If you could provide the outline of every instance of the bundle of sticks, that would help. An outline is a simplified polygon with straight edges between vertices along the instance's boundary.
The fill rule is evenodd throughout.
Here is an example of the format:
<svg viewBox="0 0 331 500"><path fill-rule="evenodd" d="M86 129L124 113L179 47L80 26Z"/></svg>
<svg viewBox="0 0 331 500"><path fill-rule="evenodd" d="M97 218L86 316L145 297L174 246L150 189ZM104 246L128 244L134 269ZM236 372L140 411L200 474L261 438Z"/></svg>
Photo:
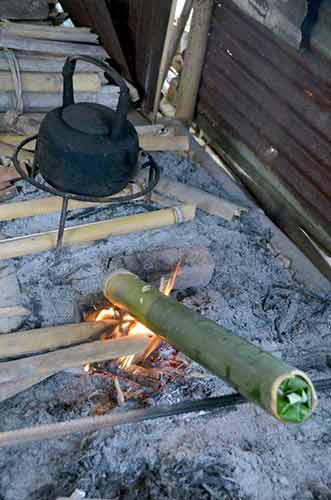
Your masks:
<svg viewBox="0 0 331 500"><path fill-rule="evenodd" d="M16 109L18 94L21 94L23 101L23 112L28 113L43 113L61 105L62 93L62 67L67 56L78 54L91 56L104 60L109 56L103 47L99 45L98 36L91 32L89 28L82 28L19 23L7 21L0 21L0 89L0 113ZM77 66L77 71L74 78L74 86L78 101L95 102L115 107L118 99L118 87L109 85L102 72L90 64L81 61ZM2 115L0 122L4 123Z"/></svg>

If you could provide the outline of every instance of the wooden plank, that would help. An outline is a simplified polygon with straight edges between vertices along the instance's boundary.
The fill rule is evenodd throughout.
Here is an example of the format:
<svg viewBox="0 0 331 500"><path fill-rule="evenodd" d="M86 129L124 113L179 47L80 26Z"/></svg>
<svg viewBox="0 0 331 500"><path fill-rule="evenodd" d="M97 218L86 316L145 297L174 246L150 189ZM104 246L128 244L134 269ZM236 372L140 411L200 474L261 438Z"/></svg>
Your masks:
<svg viewBox="0 0 331 500"><path fill-rule="evenodd" d="M99 340L101 335L111 327L111 323L101 322L85 322L83 323L54 326L8 334L0 335L0 359L13 358L35 353L40 353L74 345L86 342L92 339Z"/></svg>
<svg viewBox="0 0 331 500"><path fill-rule="evenodd" d="M87 244L111 237L136 232L159 228L178 223L193 220L195 216L195 205L182 205L184 206L169 208L147 213L124 217L120 217L112 220L93 223L74 227L66 228L64 232L63 246L73 246ZM57 240L57 230L41 233L0 241L0 260L43 252L55 248Z"/></svg>
<svg viewBox="0 0 331 500"><path fill-rule="evenodd" d="M191 123L194 116L198 93L207 46L208 35L212 13L214 6L214 0L194 0L193 5L193 15L188 45L185 55L184 67L181 76L178 93L177 104L176 117L181 120L187 123Z"/></svg>
<svg viewBox="0 0 331 500"><path fill-rule="evenodd" d="M82 43L94 44L98 45L98 36L90 31L81 30L73 27L64 29L63 27L37 25L22 23L15 23L8 20L0 22L0 30L2 29L16 36L38 39L67 42Z"/></svg>
<svg viewBox="0 0 331 500"><path fill-rule="evenodd" d="M101 46L83 44L68 42L57 42L45 40L38 40L31 38L25 38L8 34L5 30L0 30L0 47L24 51L50 54L54 54L56 56L69 56L73 54L80 54L89 55L93 57L106 58L107 54Z"/></svg>
<svg viewBox="0 0 331 500"><path fill-rule="evenodd" d="M13 361L4 362L0 363L0 384L14 382L24 382L25 379L33 377L42 377L46 378L60 371L71 368L82 367L87 364L97 362L101 362L135 354L142 354L149 344L153 334L138 334L136 335L101 341L96 341L63 349L48 353L29 357Z"/></svg>
<svg viewBox="0 0 331 500"><path fill-rule="evenodd" d="M54 93L52 92L61 93L63 89L63 78L61 74L45 73L21 72L21 77L23 92ZM95 73L79 73L74 75L74 89L78 92L99 92L101 89L101 81L99 75ZM14 91L14 84L11 72L0 72L0 87L2 92L10 92Z"/></svg>
<svg viewBox="0 0 331 500"><path fill-rule="evenodd" d="M177 136L165 135L155 136L157 135L144 135L139 138L140 147L145 150L150 152L157 151L168 151L185 152L189 152L190 148L190 139L188 135Z"/></svg>

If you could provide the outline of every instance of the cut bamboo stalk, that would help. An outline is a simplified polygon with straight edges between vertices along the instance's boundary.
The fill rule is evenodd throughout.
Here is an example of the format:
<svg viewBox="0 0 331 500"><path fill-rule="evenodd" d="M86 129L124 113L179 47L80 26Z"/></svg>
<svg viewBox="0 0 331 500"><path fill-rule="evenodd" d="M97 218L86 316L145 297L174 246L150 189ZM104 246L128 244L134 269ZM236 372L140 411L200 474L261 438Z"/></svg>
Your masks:
<svg viewBox="0 0 331 500"><path fill-rule="evenodd" d="M176 118L188 123L192 122L194 116L197 98L206 51L211 17L215 2L212 0L193 0L193 15L191 29L187 49L185 53L184 67L181 76L177 100L177 105Z"/></svg>
<svg viewBox="0 0 331 500"><path fill-rule="evenodd" d="M52 27L22 23L15 23L8 20L0 22L0 30L4 30L7 32L16 36L38 39L67 42L83 43L94 44L98 45L98 35L95 34L89 31L82 31L76 28L70 28L64 29L60 27Z"/></svg>
<svg viewBox="0 0 331 500"><path fill-rule="evenodd" d="M45 113L57 107L62 106L62 95L60 92L54 93L23 92L23 100L25 112L34 113ZM75 95L76 102L89 102L102 104L115 109L118 102L119 88L115 86L105 86L98 92L91 93L89 92L77 92ZM5 92L0 94L0 111L5 112L15 107L15 100L16 98L14 92Z"/></svg>
<svg viewBox="0 0 331 500"><path fill-rule="evenodd" d="M50 196L45 198L39 198L31 200L19 202L4 203L0 205L0 221L13 220L17 219L50 214L51 213L59 212L62 207L62 199L55 196ZM85 202L74 200L69 200L68 210L75 210L95 207L100 206L100 203L89 202ZM116 197L122 196L136 192L141 189L135 183L128 188L117 194L112 198L116 199ZM163 204L169 205L169 198L157 195L156 193L152 193L151 198L153 202Z"/></svg>
<svg viewBox="0 0 331 500"><path fill-rule="evenodd" d="M300 423L307 419L315 408L317 399L314 387L307 375L245 340L237 336L222 326L204 317L144 282L128 271L119 270L113 273L107 278L104 289L105 296L114 304L126 310L135 318L153 332L169 341L174 347L202 365L237 389L240 393L261 407L276 418L284 422Z"/></svg>
<svg viewBox="0 0 331 500"><path fill-rule="evenodd" d="M168 25L160 64L159 73L155 95L152 116L153 122L157 121L157 116L159 109L163 84L168 70L167 65L168 53L172 38L174 37L175 32L175 28L174 24L177 5L177 0L172 0L171 8L170 12Z"/></svg>
<svg viewBox="0 0 331 500"><path fill-rule="evenodd" d="M45 54L34 55L33 53L24 53L19 51L15 51L15 55L17 59L19 67L21 72L54 73L61 73L66 59L66 56L58 57L49 57ZM97 67L79 60L76 67L75 73L88 73L86 72L103 73ZM4 53L0 51L0 71L9 71L8 60Z"/></svg>
<svg viewBox="0 0 331 500"><path fill-rule="evenodd" d="M247 209L222 198L216 196L201 190L192 186L175 181L166 176L162 176L156 188L157 191L163 195L175 197L180 201L185 203L188 202L196 204L197 207L212 215L221 217L230 221L235 217L239 217L242 213L247 212Z"/></svg>
<svg viewBox="0 0 331 500"><path fill-rule="evenodd" d="M158 136L154 135L144 135L139 138L140 147L147 151L153 152L154 151L162 151L189 152L190 148L190 140L188 135L176 136L178 135L162 135Z"/></svg>
<svg viewBox="0 0 331 500"><path fill-rule="evenodd" d="M23 92L53 93L54 92L61 93L63 88L63 78L61 74L47 73L22 72L21 76ZM74 75L74 87L77 92L99 92L101 89L101 82L98 73L79 73ZM0 72L0 87L2 92L10 92L14 91L14 85L12 75L9 71L5 72Z"/></svg>
<svg viewBox="0 0 331 500"><path fill-rule="evenodd" d="M140 147L146 151L175 151L184 153L190 151L190 138L186 135L159 135L151 133L151 135L145 130L143 135L139 135L140 133L139 127L136 128L139 136L139 141ZM15 150L15 147L27 137L25 136L6 134L0 134L0 155L5 156L12 156ZM34 155L26 151L33 150L35 146L35 142L31 142L25 147L20 155L20 159L25 160L32 160Z"/></svg>
<svg viewBox="0 0 331 500"><path fill-rule="evenodd" d="M196 207L193 205L182 205L184 206L169 208L147 213L118 218L111 220L93 223L74 227L66 228L64 232L63 246L75 246L95 242L102 239L106 239L112 236L118 236L126 234L160 228L170 225L193 220L195 216ZM50 250L56 247L57 237L57 230L41 233L0 241L0 260L32 254Z"/></svg>
<svg viewBox="0 0 331 500"><path fill-rule="evenodd" d="M47 378L56 373L70 368L81 367L87 364L106 361L112 359L116 359L136 354L142 354L149 344L152 335L142 334L101 341L96 341L63 349L48 353L29 357L22 359L0 363L0 388L2 383L23 382L29 378L41 377Z"/></svg>
<svg viewBox="0 0 331 500"><path fill-rule="evenodd" d="M55 56L68 56L75 54L87 55L104 59L108 57L107 52L100 46L83 44L68 42L59 42L44 40L38 40L31 38L25 38L13 35L4 30L0 30L0 46L4 48L32 52L51 54Z"/></svg>
<svg viewBox="0 0 331 500"><path fill-rule="evenodd" d="M48 197L35 199L26 201L1 204L0 209L0 221L11 220L22 218L48 214L61 211L63 199L55 196L50 196ZM68 210L76 210L100 206L100 203L88 202L84 202L76 200L69 200L68 206ZM135 185L132 185L121 192L113 196L114 200L117 197L131 194L140 188Z"/></svg>
<svg viewBox="0 0 331 500"><path fill-rule="evenodd" d="M109 329L109 323L103 322L83 322L85 323L63 325L43 328L3 335L0 336L0 359L13 358L35 353L40 353L74 345L80 343L93 339L97 340L107 328Z"/></svg>

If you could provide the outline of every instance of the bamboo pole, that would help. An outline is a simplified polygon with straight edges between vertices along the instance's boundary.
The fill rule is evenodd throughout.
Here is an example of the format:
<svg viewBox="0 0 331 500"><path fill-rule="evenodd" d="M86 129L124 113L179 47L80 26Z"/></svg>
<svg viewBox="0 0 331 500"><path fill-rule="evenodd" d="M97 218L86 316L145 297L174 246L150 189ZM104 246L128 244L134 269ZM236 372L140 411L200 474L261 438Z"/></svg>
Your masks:
<svg viewBox="0 0 331 500"><path fill-rule="evenodd" d="M92 339L98 339L106 330L110 328L110 323L104 322L84 322L84 323L55 326L8 334L0 335L0 359L13 358L35 353L40 353L74 345L75 344L82 343Z"/></svg>
<svg viewBox="0 0 331 500"><path fill-rule="evenodd" d="M131 233L155 229L178 223L194 220L196 207L193 205L185 205L166 209L162 209L157 211L124 217L120 217L113 220L99 222L67 228L64 230L63 246L75 246L95 242L102 239L106 239L112 236L118 236ZM57 240L57 230L20 237L0 241L0 260L43 252L55 248Z"/></svg>
<svg viewBox="0 0 331 500"><path fill-rule="evenodd" d="M190 124L193 120L204 60L207 48L208 34L214 4L214 0L194 0L193 5L193 15L187 50L185 51L184 67L181 75L178 93L177 102L176 118Z"/></svg>
<svg viewBox="0 0 331 500"><path fill-rule="evenodd" d="M82 54L105 59L108 57L107 53L101 46L67 42L58 42L47 40L39 40L32 38L25 38L13 35L3 30L0 30L0 47L29 52L52 54L55 56L69 56L73 54Z"/></svg>
<svg viewBox="0 0 331 500"><path fill-rule="evenodd" d="M21 76L23 92L57 93L61 93L63 88L63 78L61 74L49 73L22 72ZM77 92L100 92L101 88L101 81L99 75L96 73L79 73L74 75L74 87ZM0 87L2 92L10 92L14 90L14 85L12 75L9 71L4 72L0 72Z"/></svg>
<svg viewBox="0 0 331 500"><path fill-rule="evenodd" d="M50 196L48 197L35 199L26 201L5 203L0 205L0 221L11 220L35 216L44 215L61 211L63 199L56 196ZM68 206L68 210L74 210L100 206L100 203L88 202L84 202L76 200L69 200ZM132 194L138 187L134 184L133 186L124 190L113 197L115 199L119 196Z"/></svg>
<svg viewBox="0 0 331 500"><path fill-rule="evenodd" d="M247 209L222 198L216 196L199 189L192 186L175 181L166 176L162 176L155 190L163 195L175 197L180 201L186 203L188 202L195 203L197 207L212 215L221 217L230 221L235 217L239 217L243 212L247 212Z"/></svg>
<svg viewBox="0 0 331 500"><path fill-rule="evenodd" d="M23 92L23 96L24 110L29 113L45 113L56 107L61 107L63 103L62 93L52 92L43 93L33 92ZM119 88L115 86L103 86L99 92L76 92L75 97L76 102L89 102L101 104L109 107L115 109L118 102ZM5 112L14 107L15 103L15 94L12 92L0 93L0 112Z"/></svg>
<svg viewBox="0 0 331 500"><path fill-rule="evenodd" d="M306 374L290 366L286 363L234 334L223 327L205 318L143 282L136 276L126 271L121 270L111 274L107 279L104 288L105 296L113 303L127 311L150 330L169 341L172 345L236 388L240 393L281 421L300 423L310 416L316 405L316 395L314 387Z"/></svg>
<svg viewBox="0 0 331 500"><path fill-rule="evenodd" d="M133 336L121 337L120 338L101 341L96 341L74 346L48 353L29 357L13 361L4 362L0 363L0 388L2 383L24 383L26 379L38 377L48 378L58 372L69 368L82 367L87 364L106 361L112 359L116 359L136 354L142 354L149 344L152 336L145 333Z"/></svg>
<svg viewBox="0 0 331 500"><path fill-rule="evenodd" d="M168 25L165 39L163 49L159 71L159 73L155 95L152 116L153 123L156 121L160 103L163 84L168 70L167 65L168 53L172 38L174 37L175 28L174 24L177 5L177 0L172 0L171 8L170 12Z"/></svg>
<svg viewBox="0 0 331 500"><path fill-rule="evenodd" d="M45 54L40 54L36 55L32 53L26 53L18 51L15 51L15 55L21 72L48 73L61 73L66 59L66 56L56 56L52 57ZM75 73L86 73L91 72L98 73L102 73L101 69L83 61L77 61ZM8 60L4 53L0 51L0 71L9 71Z"/></svg>

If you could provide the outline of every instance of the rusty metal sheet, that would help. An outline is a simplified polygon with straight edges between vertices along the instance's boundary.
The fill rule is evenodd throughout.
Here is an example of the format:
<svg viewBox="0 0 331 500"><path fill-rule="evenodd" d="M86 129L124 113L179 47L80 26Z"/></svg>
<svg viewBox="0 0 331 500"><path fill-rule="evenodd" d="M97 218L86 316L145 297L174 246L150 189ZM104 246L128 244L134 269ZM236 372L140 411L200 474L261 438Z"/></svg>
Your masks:
<svg viewBox="0 0 331 500"><path fill-rule="evenodd" d="M215 3L208 48L199 96L197 121L201 117L216 131L219 126L250 148L310 214L311 218L321 225L331 235L331 64L317 54L303 56L276 37L267 29L243 13L231 0L220 3Z"/></svg>

